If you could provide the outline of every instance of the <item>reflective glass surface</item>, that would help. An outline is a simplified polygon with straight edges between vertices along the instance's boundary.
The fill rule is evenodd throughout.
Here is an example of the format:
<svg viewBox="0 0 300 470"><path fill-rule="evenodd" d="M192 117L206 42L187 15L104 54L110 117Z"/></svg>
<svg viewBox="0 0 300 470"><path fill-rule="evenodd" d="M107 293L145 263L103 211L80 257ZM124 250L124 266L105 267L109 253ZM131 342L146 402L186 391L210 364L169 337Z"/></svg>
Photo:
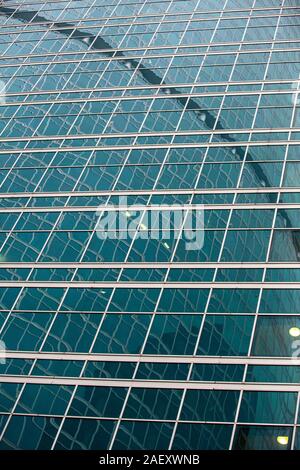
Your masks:
<svg viewBox="0 0 300 470"><path fill-rule="evenodd" d="M297 0L84 0L75 1L13 0L0 3L0 449L159 450L300 449L299 386L300 346L300 61L300 6ZM116 226L102 224L118 214Z"/></svg>

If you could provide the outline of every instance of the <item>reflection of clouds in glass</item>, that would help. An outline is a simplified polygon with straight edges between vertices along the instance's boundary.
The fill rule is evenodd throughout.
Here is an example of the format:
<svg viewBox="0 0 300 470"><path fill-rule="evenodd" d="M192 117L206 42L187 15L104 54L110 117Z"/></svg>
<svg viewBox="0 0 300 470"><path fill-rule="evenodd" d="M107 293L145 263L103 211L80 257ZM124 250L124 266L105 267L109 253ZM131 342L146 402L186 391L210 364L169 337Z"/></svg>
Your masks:
<svg viewBox="0 0 300 470"><path fill-rule="evenodd" d="M291 86L295 93L292 94L292 103L296 105L299 105L300 101L299 95L300 87L300 77L299 75L299 79L294 81Z"/></svg>
<svg viewBox="0 0 300 470"><path fill-rule="evenodd" d="M0 104L4 104L6 101L6 86L5 81L4 83L1 79L0 81Z"/></svg>
<svg viewBox="0 0 300 470"><path fill-rule="evenodd" d="M300 340L294 340L291 345L292 353L292 360L300 357Z"/></svg>
<svg viewBox="0 0 300 470"><path fill-rule="evenodd" d="M0 364L5 364L6 362L6 346L4 341L0 340Z"/></svg>

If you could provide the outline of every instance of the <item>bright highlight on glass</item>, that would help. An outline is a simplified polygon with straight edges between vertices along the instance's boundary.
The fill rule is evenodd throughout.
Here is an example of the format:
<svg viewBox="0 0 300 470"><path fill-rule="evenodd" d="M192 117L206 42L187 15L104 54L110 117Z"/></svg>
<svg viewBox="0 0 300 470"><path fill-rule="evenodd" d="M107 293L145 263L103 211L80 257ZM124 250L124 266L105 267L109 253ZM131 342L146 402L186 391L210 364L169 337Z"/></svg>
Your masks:
<svg viewBox="0 0 300 470"><path fill-rule="evenodd" d="M296 337L300 336L300 328L296 327L291 327L289 330L289 332L290 336L295 337Z"/></svg>
<svg viewBox="0 0 300 470"><path fill-rule="evenodd" d="M288 444L288 440L289 440L288 436L278 436L277 438L277 442L281 445L286 445Z"/></svg>

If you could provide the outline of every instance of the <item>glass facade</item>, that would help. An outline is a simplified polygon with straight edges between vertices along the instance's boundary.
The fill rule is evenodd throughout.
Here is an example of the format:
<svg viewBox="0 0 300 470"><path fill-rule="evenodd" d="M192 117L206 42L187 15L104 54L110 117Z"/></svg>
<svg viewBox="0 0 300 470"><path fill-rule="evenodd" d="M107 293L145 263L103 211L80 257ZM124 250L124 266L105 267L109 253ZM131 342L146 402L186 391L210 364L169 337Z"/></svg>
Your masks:
<svg viewBox="0 0 300 470"><path fill-rule="evenodd" d="M300 99L298 95L300 68L300 6L298 0L155 0L3 1L0 6L0 335L2 354L0 362L0 449L195 449L300 449L299 383L300 379ZM144 214L154 205L175 205L187 208L204 207L204 242L200 249L187 250L181 227L171 229L168 240L149 236ZM102 239L97 231L99 208L117 204L120 196L140 209L132 233Z"/></svg>

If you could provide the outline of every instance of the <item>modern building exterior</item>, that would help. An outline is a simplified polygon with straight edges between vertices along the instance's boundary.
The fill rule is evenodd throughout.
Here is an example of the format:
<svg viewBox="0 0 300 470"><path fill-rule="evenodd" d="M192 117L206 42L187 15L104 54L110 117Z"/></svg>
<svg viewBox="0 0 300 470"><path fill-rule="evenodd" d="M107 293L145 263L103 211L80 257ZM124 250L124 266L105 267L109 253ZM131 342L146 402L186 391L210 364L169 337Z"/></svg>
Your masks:
<svg viewBox="0 0 300 470"><path fill-rule="evenodd" d="M28 1L2 0L0 8L0 342L0 449L169 449L174 450L229 449L300 449L299 383L300 379L300 99L298 95L300 67L300 5L298 0L130 0ZM196 232L165 217L169 207L202 217ZM104 235L98 221L110 213L121 215L131 228ZM153 206L161 208L164 221L171 221L171 231L150 232L148 213ZM200 235L200 245L188 250L187 241Z"/></svg>

